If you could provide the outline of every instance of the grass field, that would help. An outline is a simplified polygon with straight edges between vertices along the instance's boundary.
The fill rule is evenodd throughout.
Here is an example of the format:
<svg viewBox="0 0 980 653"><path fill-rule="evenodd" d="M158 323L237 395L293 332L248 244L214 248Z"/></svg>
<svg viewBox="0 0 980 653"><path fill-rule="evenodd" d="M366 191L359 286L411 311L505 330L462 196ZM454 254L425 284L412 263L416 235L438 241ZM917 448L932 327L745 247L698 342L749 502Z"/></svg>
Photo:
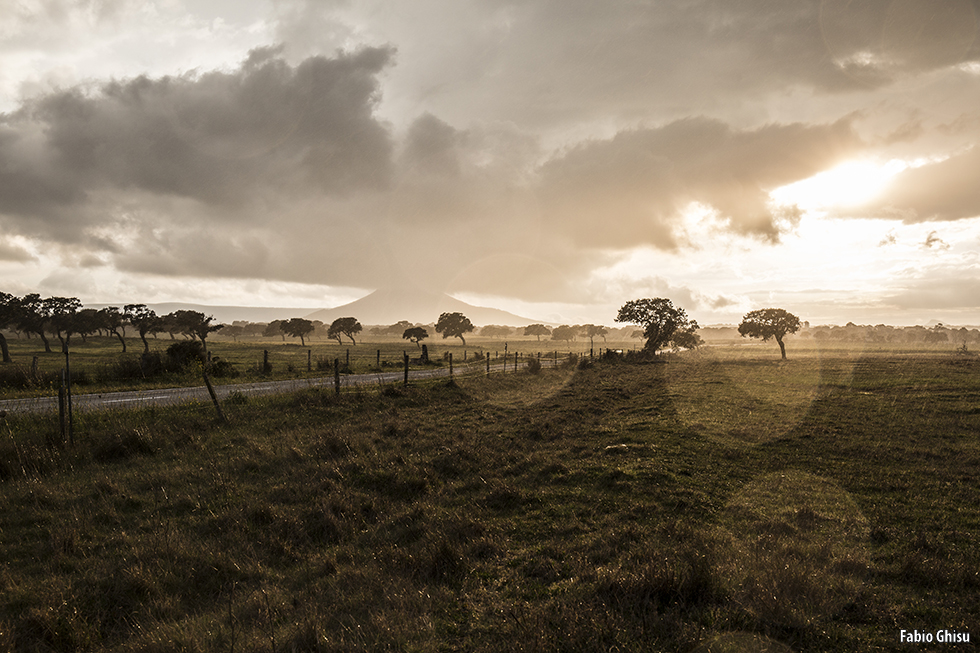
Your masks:
<svg viewBox="0 0 980 653"><path fill-rule="evenodd" d="M57 431L56 417L6 416L0 426L0 650L187 651L906 651L900 631L970 633L955 650L974 650L980 634L976 606L980 604L980 488L980 361L950 353L793 349L782 363L774 347L714 347L645 365L605 360L569 368L344 393L315 392L226 403L229 424L217 425L206 405L78 415L74 450L46 447Z"/></svg>
<svg viewBox="0 0 980 653"><path fill-rule="evenodd" d="M366 373L383 369L401 369L404 353L416 359L421 351L414 343L394 337L376 337L353 345L346 341L342 345L333 340L315 340L303 346L291 339L246 340L239 342L218 338L207 345L213 357L231 363L231 372L215 380L221 383L320 377L332 375L334 360L338 360L345 373ZM70 355L74 392L98 392L202 385L200 371L191 370L185 373L164 373L145 377L141 375L139 361L144 348L138 338L127 338L127 353L122 353L118 338L89 337L85 343L76 338L71 341ZM38 339L7 339L13 363L0 366L0 399L56 395L65 359L57 339L52 340L52 353L47 353ZM465 346L457 339L435 339L426 343L432 364L444 364L443 355L452 352L455 366L474 361L472 356L488 354L501 360L504 354L551 355L557 350L563 358L569 353L588 354L590 348L588 339L570 343L545 341L539 342L533 338L497 339L470 337ZM641 347L639 341L608 343L599 340L595 344L595 354L601 348L615 347L625 349ZM175 340L149 338L150 351L162 355ZM37 381L31 380L33 361L37 357ZM264 373L261 368L267 351L270 370Z"/></svg>

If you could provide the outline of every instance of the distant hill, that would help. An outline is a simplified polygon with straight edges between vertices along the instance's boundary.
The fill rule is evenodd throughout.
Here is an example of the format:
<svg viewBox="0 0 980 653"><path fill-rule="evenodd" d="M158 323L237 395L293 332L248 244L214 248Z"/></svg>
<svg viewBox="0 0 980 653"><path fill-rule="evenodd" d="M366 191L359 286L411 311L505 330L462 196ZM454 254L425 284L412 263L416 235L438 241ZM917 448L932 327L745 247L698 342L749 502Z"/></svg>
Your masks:
<svg viewBox="0 0 980 653"><path fill-rule="evenodd" d="M435 293L415 288L381 288L358 300L338 307L316 311L305 315L306 319L319 320L327 324L340 317L354 317L363 325L389 325L405 320L415 323L435 323L442 312L461 312L477 327L492 324L512 326L524 326L538 321L497 309L475 306L461 301L445 294Z"/></svg>

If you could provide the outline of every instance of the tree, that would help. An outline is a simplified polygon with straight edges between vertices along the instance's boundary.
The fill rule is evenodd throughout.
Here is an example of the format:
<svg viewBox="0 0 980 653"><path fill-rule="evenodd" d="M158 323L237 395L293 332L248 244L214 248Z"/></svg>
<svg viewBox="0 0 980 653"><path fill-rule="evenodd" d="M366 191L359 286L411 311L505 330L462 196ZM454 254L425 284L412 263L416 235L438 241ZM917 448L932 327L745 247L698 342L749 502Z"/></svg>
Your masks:
<svg viewBox="0 0 980 653"><path fill-rule="evenodd" d="M144 353L149 353L149 347L146 335L152 333L157 333L163 329L162 321L153 310L148 308L145 304L130 304L124 306L123 313L133 327L136 328L144 345Z"/></svg>
<svg viewBox="0 0 980 653"><path fill-rule="evenodd" d="M314 326L312 321L302 318L292 318L281 323L280 328L283 333L292 337L299 337L301 340L301 345L305 347L305 337L314 331Z"/></svg>
<svg viewBox="0 0 980 653"><path fill-rule="evenodd" d="M428 337L428 333L426 329L422 327L413 327L406 329L403 333L402 338L407 339L416 344L419 348L421 347L420 342Z"/></svg>
<svg viewBox="0 0 980 653"><path fill-rule="evenodd" d="M594 337L599 336L606 336L607 330L604 326L588 324L582 327L585 335L590 339L590 348L594 346Z"/></svg>
<svg viewBox="0 0 980 653"><path fill-rule="evenodd" d="M481 328L480 335L486 336L492 338L501 337L509 335L512 330L510 327L497 325L488 325Z"/></svg>
<svg viewBox="0 0 980 653"><path fill-rule="evenodd" d="M406 320L401 320L396 323L387 327L382 330L384 335L392 335L396 336L399 334L403 334L405 330L413 327L412 323Z"/></svg>
<svg viewBox="0 0 980 653"><path fill-rule="evenodd" d="M49 308L37 293L31 293L18 300L19 309L17 316L17 328L21 331L31 334L37 334L44 344L45 352L52 353L45 331L50 317Z"/></svg>
<svg viewBox="0 0 980 653"><path fill-rule="evenodd" d="M17 298L13 295L0 291L0 330L12 326L16 323L19 313L19 304ZM9 353L8 345L6 340L2 333L0 333L0 352L2 352L2 362L7 363L12 362Z"/></svg>
<svg viewBox="0 0 980 653"><path fill-rule="evenodd" d="M221 335L224 337L231 337L234 342L238 342L237 338L245 334L245 326L240 324L233 324L231 325L225 325Z"/></svg>
<svg viewBox="0 0 980 653"><path fill-rule="evenodd" d="M101 327L118 338L122 345L122 352L126 354L127 348L124 336L126 318L124 314L120 312L119 307L109 306L98 311L98 316Z"/></svg>
<svg viewBox="0 0 980 653"><path fill-rule="evenodd" d="M442 334L443 339L450 337L458 337L465 347L465 342L464 333L473 332L475 328L471 321L461 313L456 312L450 313L442 313L439 318L435 326L436 332Z"/></svg>
<svg viewBox="0 0 980 653"><path fill-rule="evenodd" d="M222 329L224 325L214 325L210 323L214 320L213 316L206 316L201 312L189 310L178 310L167 315L164 319L170 322L173 331L195 337L201 341L205 354L207 354L207 336L211 333Z"/></svg>
<svg viewBox="0 0 980 653"><path fill-rule="evenodd" d="M97 309L89 308L83 308L73 315L70 322L74 333L80 334L84 343L87 336L98 333L99 335L106 328L102 317Z"/></svg>
<svg viewBox="0 0 980 653"><path fill-rule="evenodd" d="M77 298L59 297L50 297L43 300L42 304L47 314L46 324L56 335L64 346L72 334L79 332L79 325L76 320L76 314L83 304Z"/></svg>
<svg viewBox="0 0 980 653"><path fill-rule="evenodd" d="M551 334L551 329L542 324L533 324L525 327L524 331L524 335L527 336L531 335L536 336L539 343L542 335L547 336Z"/></svg>
<svg viewBox="0 0 980 653"><path fill-rule="evenodd" d="M340 345L341 341L341 335L346 335L352 342L356 346L354 335L362 331L362 325L353 317L341 317L333 321L328 331L328 337L336 339Z"/></svg>
<svg viewBox="0 0 980 653"><path fill-rule="evenodd" d="M670 342L678 331L692 333L699 328L697 322L688 318L684 309L674 306L670 299L660 298L633 300L629 301L620 308L614 321L636 324L644 327L643 335L646 339L645 349L655 354L660 349Z"/></svg>
<svg viewBox="0 0 980 653"><path fill-rule="evenodd" d="M272 320L264 329L262 333L263 337L273 337L277 335L281 336L284 343L286 332L281 328L285 321L281 320Z"/></svg>
<svg viewBox="0 0 980 653"><path fill-rule="evenodd" d="M779 345L782 359L787 360L783 337L788 334L796 333L801 327L799 318L783 309L767 308L748 312L737 329L742 337L762 338L765 342L773 337Z"/></svg>
<svg viewBox="0 0 980 653"><path fill-rule="evenodd" d="M567 342L573 341L578 334L578 328L567 325L561 325L551 330L551 336L552 340L559 340Z"/></svg>

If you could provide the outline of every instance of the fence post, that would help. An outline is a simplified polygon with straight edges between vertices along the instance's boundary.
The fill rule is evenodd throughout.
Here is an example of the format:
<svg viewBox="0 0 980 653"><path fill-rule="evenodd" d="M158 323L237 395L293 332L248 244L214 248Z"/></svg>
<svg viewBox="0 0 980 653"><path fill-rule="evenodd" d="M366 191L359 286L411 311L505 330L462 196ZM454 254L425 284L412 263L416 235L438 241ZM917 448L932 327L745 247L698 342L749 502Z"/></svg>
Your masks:
<svg viewBox="0 0 980 653"><path fill-rule="evenodd" d="M339 358L335 358L334 363L334 376L335 390L335 394L340 394L340 386L339 363Z"/></svg>
<svg viewBox="0 0 980 653"><path fill-rule="evenodd" d="M449 375L452 380L453 377L453 356L452 352L449 352Z"/></svg>
<svg viewBox="0 0 980 653"><path fill-rule="evenodd" d="M66 410L65 379L65 371L63 368L62 373L62 381L58 391L59 407L59 414L60 440L59 445L63 447L67 439Z"/></svg>
<svg viewBox="0 0 980 653"><path fill-rule="evenodd" d="M73 425L72 402L71 377L70 372L68 343L67 338L63 347L65 358L65 371L66 383L67 405L68 427L68 439L70 447L74 445Z"/></svg>
<svg viewBox="0 0 980 653"><path fill-rule="evenodd" d="M486 355L486 372L487 376L490 376L490 359L489 352L487 352Z"/></svg>
<svg viewBox="0 0 980 653"><path fill-rule="evenodd" d="M376 367L380 368L381 367L381 363L380 359L381 355L381 350L379 349L377 350L376 359Z"/></svg>
<svg viewBox="0 0 980 653"><path fill-rule="evenodd" d="M351 349L347 348L346 353L346 359L345 364L348 369L350 366L350 350Z"/></svg>
<svg viewBox="0 0 980 653"><path fill-rule="evenodd" d="M268 350L263 350L263 361L262 374L267 376L270 372L270 365L268 360L269 358L269 354Z"/></svg>
<svg viewBox="0 0 980 653"><path fill-rule="evenodd" d="M406 387L408 385L409 375L409 357L407 353L403 351L404 371L404 379L403 383Z"/></svg>
<svg viewBox="0 0 980 653"><path fill-rule="evenodd" d="M310 372L312 371L312 350L308 348L307 367L307 371Z"/></svg>

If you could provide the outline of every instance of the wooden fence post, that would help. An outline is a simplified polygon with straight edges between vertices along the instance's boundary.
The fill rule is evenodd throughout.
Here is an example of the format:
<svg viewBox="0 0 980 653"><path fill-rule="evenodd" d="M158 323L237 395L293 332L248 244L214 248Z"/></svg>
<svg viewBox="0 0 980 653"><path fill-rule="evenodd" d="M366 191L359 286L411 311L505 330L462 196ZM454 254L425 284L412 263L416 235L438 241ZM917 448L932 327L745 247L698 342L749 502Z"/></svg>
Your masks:
<svg viewBox="0 0 980 653"><path fill-rule="evenodd" d="M449 373L451 380L453 376L453 356L452 352L449 352Z"/></svg>
<svg viewBox="0 0 980 653"><path fill-rule="evenodd" d="M340 394L340 386L339 363L339 358L335 358L334 363L334 374L335 390L335 394Z"/></svg>
<svg viewBox="0 0 980 653"><path fill-rule="evenodd" d="M403 352L404 370L404 385L407 386L409 378L409 357L407 353Z"/></svg>
<svg viewBox="0 0 980 653"><path fill-rule="evenodd" d="M487 352L486 355L486 372L487 376L490 376L490 359L489 352Z"/></svg>

